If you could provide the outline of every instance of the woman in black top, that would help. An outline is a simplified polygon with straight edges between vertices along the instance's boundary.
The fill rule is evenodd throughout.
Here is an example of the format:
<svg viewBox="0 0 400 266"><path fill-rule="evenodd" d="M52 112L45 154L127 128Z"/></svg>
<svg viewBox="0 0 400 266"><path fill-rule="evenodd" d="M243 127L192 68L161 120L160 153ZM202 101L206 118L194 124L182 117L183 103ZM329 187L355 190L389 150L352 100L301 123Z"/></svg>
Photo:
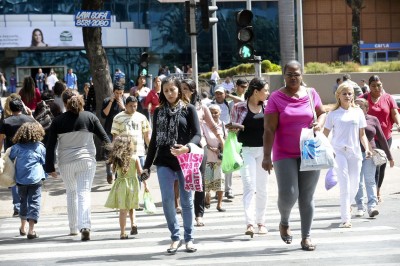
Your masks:
<svg viewBox="0 0 400 266"><path fill-rule="evenodd" d="M245 219L247 227L245 234L253 237L254 232L254 228L257 224L259 234L266 234L267 230L265 226L265 214L267 203L267 189L268 173L262 167L263 154L264 110L267 98L269 94L269 87L267 82L258 78L254 78L249 84L248 89L245 94L245 101L234 104L231 114L231 122L240 124L244 126L244 130L238 133L238 141L242 143L242 155L244 164L240 170L243 186L243 200L245 215Z"/></svg>
<svg viewBox="0 0 400 266"><path fill-rule="evenodd" d="M193 217L194 210L193 203L193 192L184 190L185 180L176 156L190 152L190 147L189 143L199 145L201 135L199 122L195 107L187 102L182 93L181 82L176 77L168 77L162 81L162 89L160 95L160 106L155 110L153 120L153 130L145 163L143 173L147 175L152 164L156 165L162 198L164 214L171 234L172 243L166 252L174 254L181 245L180 234L180 228L175 209L174 198L174 182L178 179L179 185L184 231L184 239L186 243L186 252L196 252L193 243L193 230L194 226Z"/></svg>

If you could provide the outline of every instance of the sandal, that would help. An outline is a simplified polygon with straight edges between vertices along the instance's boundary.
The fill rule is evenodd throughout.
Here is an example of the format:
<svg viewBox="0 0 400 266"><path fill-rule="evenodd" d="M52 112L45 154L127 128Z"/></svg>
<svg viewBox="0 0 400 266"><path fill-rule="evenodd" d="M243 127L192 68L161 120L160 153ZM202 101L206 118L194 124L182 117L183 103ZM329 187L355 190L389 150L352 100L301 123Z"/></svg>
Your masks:
<svg viewBox="0 0 400 266"><path fill-rule="evenodd" d="M287 244L291 244L292 242L293 237L292 236L290 233L289 226L282 225L280 222L279 227L280 235L282 240Z"/></svg>
<svg viewBox="0 0 400 266"><path fill-rule="evenodd" d="M27 239L32 239L39 238L39 234L38 236L34 230L33 233L34 234L29 234L28 232L27 237Z"/></svg>
<svg viewBox="0 0 400 266"><path fill-rule="evenodd" d="M121 241L123 239L128 239L128 235L126 234L121 234L120 237Z"/></svg>
<svg viewBox="0 0 400 266"><path fill-rule="evenodd" d="M204 221L203 223L202 217L197 217L195 218L196 222L195 226L200 227L204 226Z"/></svg>
<svg viewBox="0 0 400 266"><path fill-rule="evenodd" d="M252 225L248 225L246 232L245 230L245 235L250 235L251 238L253 238L254 232L253 226Z"/></svg>
<svg viewBox="0 0 400 266"><path fill-rule="evenodd" d="M193 253L197 251L197 250L194 246L193 242L191 241L190 241L186 243L186 252L191 253Z"/></svg>
<svg viewBox="0 0 400 266"><path fill-rule="evenodd" d="M301 246L302 250L307 251L314 251L316 249L316 245L312 244L310 239L306 238L301 241ZM308 243L304 243L307 241L308 239Z"/></svg>
<svg viewBox="0 0 400 266"><path fill-rule="evenodd" d="M173 241L170 246L171 247L167 249L167 252L171 254L175 254L179 248L180 246L181 248L182 242L183 241L179 240L177 241ZM175 248L174 245L174 244L176 244Z"/></svg>
<svg viewBox="0 0 400 266"><path fill-rule="evenodd" d="M137 225L133 225L131 228L130 234L133 235L137 235L138 234Z"/></svg>
<svg viewBox="0 0 400 266"><path fill-rule="evenodd" d="M23 232L21 228L19 228L19 232L20 236L25 236L26 234L26 232Z"/></svg>
<svg viewBox="0 0 400 266"><path fill-rule="evenodd" d="M265 226L266 225L261 224L258 224L258 234L267 234L268 232L268 231Z"/></svg>

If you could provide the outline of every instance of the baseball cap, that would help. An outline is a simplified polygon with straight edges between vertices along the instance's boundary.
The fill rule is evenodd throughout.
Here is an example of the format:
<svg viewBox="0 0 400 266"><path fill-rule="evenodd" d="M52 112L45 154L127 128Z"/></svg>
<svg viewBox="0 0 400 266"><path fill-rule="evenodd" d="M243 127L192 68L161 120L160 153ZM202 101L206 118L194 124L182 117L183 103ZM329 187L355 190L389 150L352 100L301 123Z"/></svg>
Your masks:
<svg viewBox="0 0 400 266"><path fill-rule="evenodd" d="M222 86L220 85L216 87L214 91L214 93L219 92L225 93L223 92L225 92L225 88Z"/></svg>

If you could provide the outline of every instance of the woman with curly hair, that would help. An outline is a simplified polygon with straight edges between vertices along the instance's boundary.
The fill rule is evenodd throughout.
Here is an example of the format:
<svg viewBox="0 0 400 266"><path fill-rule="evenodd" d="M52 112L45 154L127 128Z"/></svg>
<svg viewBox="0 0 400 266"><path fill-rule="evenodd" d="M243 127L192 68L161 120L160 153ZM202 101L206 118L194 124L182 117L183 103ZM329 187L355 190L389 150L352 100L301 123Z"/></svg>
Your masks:
<svg viewBox="0 0 400 266"><path fill-rule="evenodd" d="M108 198L105 204L105 207L119 209L120 239L127 239L128 235L125 233L127 212L132 209L133 210L139 208L139 193L140 189L139 182L137 175L140 175L142 171L139 159L135 154L135 145L132 136L123 133L115 138L112 144L110 156L109 155L108 163L112 165L113 172L116 172L118 177L115 181L109 193ZM134 220L135 216L135 212L129 212L131 224L131 228L136 228ZM144 183L145 189L147 189L145 181Z"/></svg>
<svg viewBox="0 0 400 266"><path fill-rule="evenodd" d="M34 226L37 222L39 218L40 207L41 203L41 191L42 181L46 178L43 166L45 163L45 148L41 141L44 136L44 129L38 122L26 122L17 131L13 139L14 144L10 149L10 153L9 158L13 161L17 159L15 163L16 177L16 181L18 188L18 192L20 199L20 210L19 215L21 219L21 225L19 229L20 236L27 236L28 239L34 239L39 237L34 230ZM26 225L27 221L29 225L28 233L26 233Z"/></svg>
<svg viewBox="0 0 400 266"><path fill-rule="evenodd" d="M35 83L32 77L28 76L24 78L23 85L19 93L23 102L29 109L33 111L35 110L37 105L41 100L41 95L39 89L35 87Z"/></svg>
<svg viewBox="0 0 400 266"><path fill-rule="evenodd" d="M46 157L46 165L45 170L54 177L58 177L55 171L55 149L57 145L57 158L59 170L66 187L68 215L71 236L77 235L79 229L81 232L81 240L84 241L90 240L91 216L91 195L90 195L92 184L96 169L96 148L94 143L93 134L100 138L104 143L109 143L110 141L99 120L93 113L88 112L83 110L84 102L83 97L76 90L68 89L61 95L67 111L54 119L50 127L48 141L46 147L47 152Z"/></svg>

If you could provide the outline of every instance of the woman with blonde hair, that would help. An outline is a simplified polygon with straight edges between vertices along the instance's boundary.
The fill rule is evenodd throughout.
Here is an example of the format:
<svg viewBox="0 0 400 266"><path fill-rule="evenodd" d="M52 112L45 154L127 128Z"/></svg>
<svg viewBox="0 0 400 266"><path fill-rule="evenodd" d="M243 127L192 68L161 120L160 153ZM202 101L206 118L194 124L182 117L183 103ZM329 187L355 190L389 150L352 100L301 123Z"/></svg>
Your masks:
<svg viewBox="0 0 400 266"><path fill-rule="evenodd" d="M57 156L58 166L62 179L66 186L67 198L68 217L71 236L77 235L80 229L82 241L90 240L91 216L91 188L96 169L96 149L93 137L94 134L98 137L105 143L109 143L110 141L99 120L93 113L84 111L84 101L82 96L76 90L68 89L62 93L62 98L67 111L54 119L50 128L50 133L46 149L46 165L45 170L54 177L58 177L55 168L55 149L57 146Z"/></svg>
<svg viewBox="0 0 400 266"><path fill-rule="evenodd" d="M365 158L369 158L372 154L369 147L368 140L365 133L365 129L367 125L363 111L354 103L354 90L351 84L345 82L339 86L335 93L336 103L333 109L327 116L324 130L324 134L328 137L332 130L332 138L331 142L336 155L335 158L337 165L335 169L337 173L340 191L341 221L340 228L351 228L351 204L358 190L363 156L361 151L360 142L365 150Z"/></svg>

